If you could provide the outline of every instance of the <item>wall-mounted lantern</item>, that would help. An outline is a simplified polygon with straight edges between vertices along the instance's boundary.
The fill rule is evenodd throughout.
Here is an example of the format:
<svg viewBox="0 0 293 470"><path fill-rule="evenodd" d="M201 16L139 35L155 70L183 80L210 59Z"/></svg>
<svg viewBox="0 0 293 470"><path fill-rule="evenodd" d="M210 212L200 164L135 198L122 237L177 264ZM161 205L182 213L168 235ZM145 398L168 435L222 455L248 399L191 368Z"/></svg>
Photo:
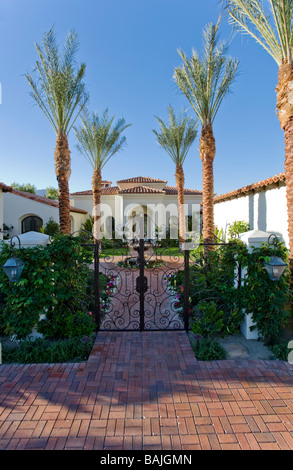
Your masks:
<svg viewBox="0 0 293 470"><path fill-rule="evenodd" d="M7 276L10 282L18 282L22 273L25 263L19 258L9 258L2 267L3 270ZM19 245L19 250L21 247L21 245L19 237L15 236L13 237L11 238L10 242L11 246L14 246L13 239L15 237L18 239Z"/></svg>
<svg viewBox="0 0 293 470"><path fill-rule="evenodd" d="M287 266L287 265L281 258L276 256L277 255L272 255L268 261L264 263L266 269L268 273L270 279L274 281L279 281L281 277ZM273 233L268 239L268 245L269 247L271 237L275 237L273 242L275 249L275 253L276 251L276 246L278 239Z"/></svg>

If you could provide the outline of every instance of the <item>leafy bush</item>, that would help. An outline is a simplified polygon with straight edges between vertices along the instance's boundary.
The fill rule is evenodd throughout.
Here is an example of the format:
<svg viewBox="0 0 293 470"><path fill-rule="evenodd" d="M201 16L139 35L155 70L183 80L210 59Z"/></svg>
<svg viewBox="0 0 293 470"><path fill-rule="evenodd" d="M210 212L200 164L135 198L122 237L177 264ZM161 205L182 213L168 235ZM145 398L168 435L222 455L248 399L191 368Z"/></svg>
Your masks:
<svg viewBox="0 0 293 470"><path fill-rule="evenodd" d="M218 333L222 335L233 334L239 331L243 316L242 307L242 287L238 288L237 279L237 268L243 254L243 248L237 240L228 246L223 246L217 250L212 251L207 254L199 252L193 252L192 262L190 268L190 279L189 292L191 308L193 313L192 323L194 328L205 335L212 335ZM179 273L178 282L184 282L184 273Z"/></svg>
<svg viewBox="0 0 293 470"><path fill-rule="evenodd" d="M226 352L222 346L216 341L209 337L207 338L203 338L199 343L198 347L194 344L193 348L195 355L198 360L207 361L218 360L222 360L226 358Z"/></svg>
<svg viewBox="0 0 293 470"><path fill-rule="evenodd" d="M228 231L230 238L235 239L233 238L238 238L240 234L245 232L249 231L250 228L249 223L248 223L244 221L235 221L231 224L230 225Z"/></svg>
<svg viewBox="0 0 293 470"><path fill-rule="evenodd" d="M27 363L50 363L67 362L69 361L74 362L86 360L92 348L94 340L93 337L87 338L85 343L81 340L84 338L76 337L78 338L72 338L54 341L49 341L46 339L38 338L34 340L28 340L20 342L18 346L14 348L3 346L2 357L4 363L13 363L13 362L26 364Z"/></svg>
<svg viewBox="0 0 293 470"><path fill-rule="evenodd" d="M90 299L86 295L93 254L83 249L78 238L61 235L54 239L50 245L45 247L41 246L33 248L17 250L5 245L0 253L0 266L10 257L20 257L25 263L21 278L17 283L10 283L1 269L0 274L0 290L2 294L0 312L0 326L2 333L17 336L20 340L30 334L34 326L38 325L38 330L47 336L57 338L63 338L90 334L96 329L92 318L89 314L91 306ZM46 319L39 322L39 314L46 314Z"/></svg>
<svg viewBox="0 0 293 470"><path fill-rule="evenodd" d="M56 222L55 222L51 217L45 226L41 228L41 233L43 233L51 236L52 237L59 234L60 233L59 224Z"/></svg>
<svg viewBox="0 0 293 470"><path fill-rule="evenodd" d="M209 337L221 332L223 328L224 324L224 314L223 310L218 310L215 302L205 302L203 301L198 304L197 308L197 312L191 326L194 333L199 334L205 337Z"/></svg>
<svg viewBox="0 0 293 470"><path fill-rule="evenodd" d="M291 314L288 304L291 298L290 289L290 277L288 267L278 282L270 280L268 274L264 268L264 262L274 253L288 263L288 252L283 243L279 242L276 246L276 253L271 245L264 244L259 248L254 248L251 254L247 256L247 275L245 279L243 297L246 312L252 313L252 317L259 331L263 338L264 343L269 346L274 344L278 344L282 330L287 324Z"/></svg>

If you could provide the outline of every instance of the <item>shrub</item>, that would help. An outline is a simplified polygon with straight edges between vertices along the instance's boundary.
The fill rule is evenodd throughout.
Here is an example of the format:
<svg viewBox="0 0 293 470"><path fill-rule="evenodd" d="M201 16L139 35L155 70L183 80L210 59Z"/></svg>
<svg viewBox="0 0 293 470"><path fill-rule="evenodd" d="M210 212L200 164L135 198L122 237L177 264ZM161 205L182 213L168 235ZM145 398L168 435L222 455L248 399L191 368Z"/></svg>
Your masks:
<svg viewBox="0 0 293 470"><path fill-rule="evenodd" d="M52 237L59 234L60 233L59 224L56 222L55 222L51 217L45 226L41 228L41 233L47 234L48 235Z"/></svg>
<svg viewBox="0 0 293 470"><path fill-rule="evenodd" d="M276 246L276 253L271 246L264 244L259 248L255 248L247 258L247 275L245 279L243 296L246 312L252 313L252 317L262 337L265 344L269 346L274 344L278 344L282 330L286 326L291 314L287 304L291 298L290 289L290 277L288 267L278 282L270 280L268 274L264 268L264 263L267 258L275 253L284 260L288 262L288 252L283 243L279 242Z"/></svg>
<svg viewBox="0 0 293 470"><path fill-rule="evenodd" d="M1 331L10 335L16 335L19 340L29 335L36 324L42 333L50 337L61 338L91 334L95 328L92 318L89 314L91 305L86 294L93 254L83 249L80 245L79 239L60 235L54 239L49 246L17 250L5 245L0 253L0 265L4 264L9 257L16 256L20 257L25 263L21 278L17 283L10 284L4 273L0 270L0 289L2 296L0 314ZM46 319L39 323L39 315L46 313Z"/></svg>
<svg viewBox="0 0 293 470"><path fill-rule="evenodd" d="M240 237L238 236L242 233L249 231L250 228L249 223L248 223L244 221L235 221L229 226L228 233L231 239L238 238Z"/></svg>
<svg viewBox="0 0 293 470"><path fill-rule="evenodd" d="M226 358L226 352L222 346L216 341L210 338L204 338L199 342L199 346L194 345L193 348L195 355L198 360L207 361L218 360L222 360Z"/></svg>
<svg viewBox="0 0 293 470"><path fill-rule="evenodd" d="M6 346L3 346L3 363L11 363L15 362L24 364L29 363L50 363L67 362L69 361L74 362L86 360L92 348L94 340L93 337L88 338L88 342L84 343L81 337L72 338L54 341L38 338L34 340L30 340L22 341L16 348L10 348Z"/></svg>
<svg viewBox="0 0 293 470"><path fill-rule="evenodd" d="M224 324L224 314L223 310L218 310L215 302L207 302L201 301L197 307L195 317L192 323L192 330L195 334L199 334L205 337L209 337L221 332L223 328Z"/></svg>

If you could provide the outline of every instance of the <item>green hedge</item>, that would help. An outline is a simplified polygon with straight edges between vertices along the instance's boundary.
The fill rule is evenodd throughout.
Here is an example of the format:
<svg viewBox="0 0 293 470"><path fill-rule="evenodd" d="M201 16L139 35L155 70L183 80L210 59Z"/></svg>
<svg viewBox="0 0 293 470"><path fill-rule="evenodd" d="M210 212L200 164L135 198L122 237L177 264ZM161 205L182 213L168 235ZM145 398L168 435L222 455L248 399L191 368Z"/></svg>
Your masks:
<svg viewBox="0 0 293 470"><path fill-rule="evenodd" d="M20 279L17 283L10 283L2 269L0 269L0 291L1 295L0 318L0 335L14 335L19 339L27 338L36 324L41 333L50 338L67 338L92 334L95 329L95 325L92 313L94 309L94 300L93 271L89 268L93 261L93 253L81 246L79 238L61 235L54 238L50 245L31 248L21 250L5 245L0 253L0 266L2 266L9 257L19 257L26 263ZM46 314L46 319L39 322L40 314ZM106 284L106 279L101 279L102 286Z"/></svg>
<svg viewBox="0 0 293 470"><path fill-rule="evenodd" d="M288 252L283 243L277 242L276 249L271 245L264 244L259 248L254 248L250 254L245 244L237 239L231 243L205 255L199 250L191 254L189 297L191 309L192 322L191 326L193 331L207 337L218 335L224 336L238 332L243 318L243 312L252 313L252 317L265 344L269 346L278 344L283 330L291 315L291 299L289 277L289 268L287 268L279 281L270 280L267 272L264 268L264 262L275 253L288 263ZM183 304L184 292L184 271L179 271L176 276L170 277L169 282L174 284L176 279L176 284L178 304ZM237 267L240 263L247 273L242 280L241 287L237 283Z"/></svg>

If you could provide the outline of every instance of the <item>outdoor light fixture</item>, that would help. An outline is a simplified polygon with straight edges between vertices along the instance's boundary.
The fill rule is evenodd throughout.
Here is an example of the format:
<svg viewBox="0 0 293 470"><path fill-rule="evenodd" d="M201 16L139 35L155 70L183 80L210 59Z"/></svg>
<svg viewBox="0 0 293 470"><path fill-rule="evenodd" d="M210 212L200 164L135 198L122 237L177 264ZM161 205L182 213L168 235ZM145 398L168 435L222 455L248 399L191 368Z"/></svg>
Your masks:
<svg viewBox="0 0 293 470"><path fill-rule="evenodd" d="M24 262L19 258L11 258L6 261L6 262L2 267L10 282L16 282L19 280L23 270L24 266Z"/></svg>
<svg viewBox="0 0 293 470"><path fill-rule="evenodd" d="M265 262L264 264L267 271L269 275L269 278L274 281L279 281L283 273L287 266L287 265L281 258L276 256L277 255L274 255L270 257L269 261ZM268 244L269 246L269 241L271 237L275 237L275 241L273 242L275 246L275 252L276 250L276 244L278 239L277 239L276 235L272 234L268 239Z"/></svg>
<svg viewBox="0 0 293 470"><path fill-rule="evenodd" d="M2 267L3 270L7 276L10 282L18 282L22 273L24 266L25 263L19 258L11 258L6 261L6 262ZM11 246L12 246L16 245L12 241L14 237L12 237L10 241ZM20 239L16 235L15 237L18 238L19 245L19 248L21 248Z"/></svg>

